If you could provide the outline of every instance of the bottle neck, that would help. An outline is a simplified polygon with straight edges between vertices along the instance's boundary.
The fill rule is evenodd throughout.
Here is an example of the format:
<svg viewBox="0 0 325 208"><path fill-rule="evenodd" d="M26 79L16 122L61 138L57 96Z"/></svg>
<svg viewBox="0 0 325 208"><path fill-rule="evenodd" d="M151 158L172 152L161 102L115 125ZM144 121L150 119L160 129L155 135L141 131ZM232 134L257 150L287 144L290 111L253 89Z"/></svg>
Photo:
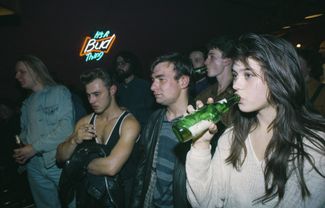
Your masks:
<svg viewBox="0 0 325 208"><path fill-rule="evenodd" d="M232 106L240 101L240 97L236 94L232 94L234 95L229 96L231 97L225 98L217 102L218 103L224 104L229 107Z"/></svg>
<svg viewBox="0 0 325 208"><path fill-rule="evenodd" d="M193 70L194 74L202 74L206 73L207 69L206 66L201 66L203 67L194 68Z"/></svg>
<svg viewBox="0 0 325 208"><path fill-rule="evenodd" d="M228 103L229 106L231 106L239 102L240 101L240 97L236 94L233 95L233 96L229 98L227 103Z"/></svg>

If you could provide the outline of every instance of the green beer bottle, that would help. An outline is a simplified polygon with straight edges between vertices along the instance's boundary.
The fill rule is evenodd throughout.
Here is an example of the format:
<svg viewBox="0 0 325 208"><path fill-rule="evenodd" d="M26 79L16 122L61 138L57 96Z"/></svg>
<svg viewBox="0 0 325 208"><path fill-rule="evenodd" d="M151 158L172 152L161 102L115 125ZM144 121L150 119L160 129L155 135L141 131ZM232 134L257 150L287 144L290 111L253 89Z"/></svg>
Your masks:
<svg viewBox="0 0 325 208"><path fill-rule="evenodd" d="M172 128L174 133L180 142L186 142L190 140L194 140L201 136L209 127L209 121L216 123L220 120L222 115L230 109L230 107L239 102L240 98L238 95L234 94L229 97L221 100L215 103L206 105L193 113L183 117L173 124Z"/></svg>
<svg viewBox="0 0 325 208"><path fill-rule="evenodd" d="M193 69L193 73L191 79L193 79L194 83L195 82L202 79L202 78L206 76L207 70L206 66L202 66L204 67L195 68Z"/></svg>
<svg viewBox="0 0 325 208"><path fill-rule="evenodd" d="M195 68L193 69L193 73L196 75L205 75L207 71L207 67L206 66L202 66L202 67Z"/></svg>

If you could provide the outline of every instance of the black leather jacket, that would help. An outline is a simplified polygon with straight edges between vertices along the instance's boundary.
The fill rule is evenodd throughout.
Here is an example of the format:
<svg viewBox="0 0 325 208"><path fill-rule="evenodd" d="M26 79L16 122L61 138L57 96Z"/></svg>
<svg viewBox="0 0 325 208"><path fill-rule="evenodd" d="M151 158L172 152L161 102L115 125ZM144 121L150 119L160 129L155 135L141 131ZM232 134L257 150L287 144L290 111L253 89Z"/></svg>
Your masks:
<svg viewBox="0 0 325 208"><path fill-rule="evenodd" d="M131 207L136 208L142 208L144 202L145 196L147 192L151 178L151 171L153 160L154 152L157 142L158 138L161 128L163 119L166 114L166 109L159 109L153 113L149 119L146 127L142 133L140 141L141 143L141 157L138 165L136 178L135 181L132 199L131 200ZM190 142L185 144L179 144L176 148L176 153L177 157L173 177L173 191L174 207L178 208L182 208L191 207L187 200L186 191L186 179L185 168L184 166L185 162L186 154L190 146Z"/></svg>
<svg viewBox="0 0 325 208"><path fill-rule="evenodd" d="M141 148L141 156L140 160L138 164L137 173L134 186L133 193L130 204L132 208L143 208L145 198L149 185L151 178L151 172L153 160L154 152L164 117L166 114L166 109L159 109L153 113L149 119L146 127L143 132L140 140ZM173 192L174 208L192 208L187 199L186 184L186 178L185 165L186 155L189 150L191 146L191 142L181 143L177 146L175 150L176 154L176 161L173 176ZM218 122L218 132L211 141L211 153L214 154L218 139L225 129L225 127L222 122Z"/></svg>
<svg viewBox="0 0 325 208"><path fill-rule="evenodd" d="M69 160L64 164L59 183L59 193L61 202L64 207L68 207L68 206L76 195L76 208L86 208L90 207L94 208L101 207L109 208L124 207L124 196L122 193L122 182L119 174L111 177L109 176L100 176L91 174L87 172L87 166L93 159L105 157L109 154L105 145L98 144L92 140L93 141L86 141L78 145Z"/></svg>

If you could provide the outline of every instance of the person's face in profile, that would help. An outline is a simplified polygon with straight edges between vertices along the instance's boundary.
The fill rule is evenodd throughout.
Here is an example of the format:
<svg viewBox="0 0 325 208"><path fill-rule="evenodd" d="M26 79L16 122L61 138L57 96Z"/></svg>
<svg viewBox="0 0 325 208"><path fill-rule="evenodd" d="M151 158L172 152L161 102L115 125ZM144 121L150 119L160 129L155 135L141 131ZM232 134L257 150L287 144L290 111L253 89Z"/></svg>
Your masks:
<svg viewBox="0 0 325 208"><path fill-rule="evenodd" d="M248 58L247 62L248 66L242 62L238 60L234 62L233 68L232 73L233 71L233 88L237 94L241 97L240 101L238 105L239 109L243 112L268 111L268 109L273 108L273 107L268 101L269 88L264 77L264 73L262 69L261 64L254 59Z"/></svg>
<svg viewBox="0 0 325 208"><path fill-rule="evenodd" d="M222 57L222 52L218 49L211 49L208 53L206 61L205 59L205 64L207 67L207 76L210 77L215 77L221 74L222 74L225 69L226 63L226 59Z"/></svg>
<svg viewBox="0 0 325 208"><path fill-rule="evenodd" d="M152 82L151 89L155 97L157 103L158 103L165 106L169 106L175 103L180 99L180 95L183 88L188 87L188 81L182 80L186 78L183 76L178 80L175 79L176 73L174 64L167 62L161 62L154 67L151 77L152 77ZM186 83L185 86L184 85L183 87L184 83Z"/></svg>
<svg viewBox="0 0 325 208"><path fill-rule="evenodd" d="M31 89L31 90L39 83L36 76L33 72L24 62L20 61L18 61L15 67L16 72L15 77L18 81L20 84L22 88L27 89Z"/></svg>

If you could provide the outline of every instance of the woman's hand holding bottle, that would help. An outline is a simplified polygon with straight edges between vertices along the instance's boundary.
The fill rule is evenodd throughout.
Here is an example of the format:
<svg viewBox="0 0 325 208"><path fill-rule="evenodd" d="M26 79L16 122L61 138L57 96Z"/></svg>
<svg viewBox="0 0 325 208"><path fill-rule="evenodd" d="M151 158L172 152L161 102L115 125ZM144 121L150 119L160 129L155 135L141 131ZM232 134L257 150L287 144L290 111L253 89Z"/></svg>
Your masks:
<svg viewBox="0 0 325 208"><path fill-rule="evenodd" d="M210 142L214 135L218 131L217 126L216 124L210 121L204 121L208 123L206 124L209 126L207 131L195 140L193 140L193 146L196 148L205 149L210 148ZM196 109L199 109L203 107L204 105L202 101L198 100L197 102L196 100ZM187 113L192 113L196 111L193 107L193 106L189 105L187 111L189 112ZM207 100L207 104L211 104L215 102L214 101L211 97Z"/></svg>
<svg viewBox="0 0 325 208"><path fill-rule="evenodd" d="M212 98L208 99L207 105L204 106L201 101L197 101L196 105L197 109L196 111L192 106L188 108L189 115L184 116L174 123L172 127L173 131L180 142L186 142L192 140L193 143L200 138L201 141L205 140L210 142L212 135L217 132L217 128L215 124L220 121L222 115L228 111L231 107L239 102L240 98L238 95L234 94L215 103L214 103Z"/></svg>

